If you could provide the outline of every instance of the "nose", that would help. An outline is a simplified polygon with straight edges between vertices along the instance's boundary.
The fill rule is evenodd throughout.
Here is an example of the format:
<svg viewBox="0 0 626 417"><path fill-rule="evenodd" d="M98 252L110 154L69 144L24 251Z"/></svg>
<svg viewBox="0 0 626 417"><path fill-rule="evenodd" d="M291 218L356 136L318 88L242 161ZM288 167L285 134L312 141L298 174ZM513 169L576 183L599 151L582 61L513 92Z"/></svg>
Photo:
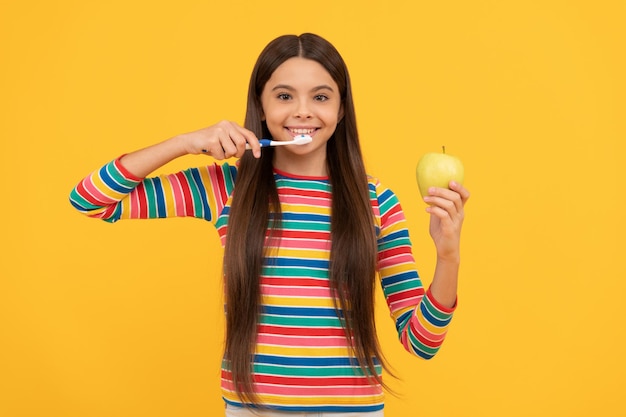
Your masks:
<svg viewBox="0 0 626 417"><path fill-rule="evenodd" d="M306 102L306 100L299 100L296 105L294 115L297 118L311 118L312 114L309 107Z"/></svg>

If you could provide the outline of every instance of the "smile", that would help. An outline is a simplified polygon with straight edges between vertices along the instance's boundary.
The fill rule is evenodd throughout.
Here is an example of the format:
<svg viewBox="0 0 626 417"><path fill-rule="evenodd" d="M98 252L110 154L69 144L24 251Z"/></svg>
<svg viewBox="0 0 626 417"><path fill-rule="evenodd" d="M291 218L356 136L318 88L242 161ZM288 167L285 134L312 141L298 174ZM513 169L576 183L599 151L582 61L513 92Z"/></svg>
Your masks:
<svg viewBox="0 0 626 417"><path fill-rule="evenodd" d="M287 130L293 134L298 135L309 135L316 131L318 129L316 128L287 128Z"/></svg>

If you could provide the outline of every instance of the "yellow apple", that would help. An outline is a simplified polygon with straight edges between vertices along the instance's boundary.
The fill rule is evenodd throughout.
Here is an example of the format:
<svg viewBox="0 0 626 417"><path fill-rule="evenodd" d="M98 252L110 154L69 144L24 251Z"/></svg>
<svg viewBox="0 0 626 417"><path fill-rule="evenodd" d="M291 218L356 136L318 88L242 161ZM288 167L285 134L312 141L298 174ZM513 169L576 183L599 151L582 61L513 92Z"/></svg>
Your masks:
<svg viewBox="0 0 626 417"><path fill-rule="evenodd" d="M443 153L430 153L424 154L417 164L416 175L418 186L422 197L427 196L429 187L435 187L448 188L450 180L463 185L464 175L464 167L460 160L456 157L445 153L445 147L442 147Z"/></svg>

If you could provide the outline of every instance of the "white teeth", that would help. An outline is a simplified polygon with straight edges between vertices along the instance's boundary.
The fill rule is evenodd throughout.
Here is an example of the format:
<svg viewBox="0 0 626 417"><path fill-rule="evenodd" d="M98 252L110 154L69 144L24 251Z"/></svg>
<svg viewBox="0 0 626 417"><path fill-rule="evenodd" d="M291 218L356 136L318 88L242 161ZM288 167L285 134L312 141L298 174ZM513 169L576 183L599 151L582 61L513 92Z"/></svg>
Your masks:
<svg viewBox="0 0 626 417"><path fill-rule="evenodd" d="M316 130L314 129L290 129L291 132L297 134L310 134L314 132Z"/></svg>

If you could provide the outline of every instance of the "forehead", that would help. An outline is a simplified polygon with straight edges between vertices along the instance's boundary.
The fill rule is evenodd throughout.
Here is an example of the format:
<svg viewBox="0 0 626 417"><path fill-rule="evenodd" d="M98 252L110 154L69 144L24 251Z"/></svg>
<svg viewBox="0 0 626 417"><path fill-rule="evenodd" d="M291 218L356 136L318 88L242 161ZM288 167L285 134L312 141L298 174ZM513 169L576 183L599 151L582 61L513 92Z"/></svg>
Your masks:
<svg viewBox="0 0 626 417"><path fill-rule="evenodd" d="M337 85L329 73L321 64L316 61L299 57L295 57L287 60L277 67L266 84L265 89L271 89L278 85L282 85L289 86L293 88L315 88L321 85L329 85L334 91L338 91Z"/></svg>

